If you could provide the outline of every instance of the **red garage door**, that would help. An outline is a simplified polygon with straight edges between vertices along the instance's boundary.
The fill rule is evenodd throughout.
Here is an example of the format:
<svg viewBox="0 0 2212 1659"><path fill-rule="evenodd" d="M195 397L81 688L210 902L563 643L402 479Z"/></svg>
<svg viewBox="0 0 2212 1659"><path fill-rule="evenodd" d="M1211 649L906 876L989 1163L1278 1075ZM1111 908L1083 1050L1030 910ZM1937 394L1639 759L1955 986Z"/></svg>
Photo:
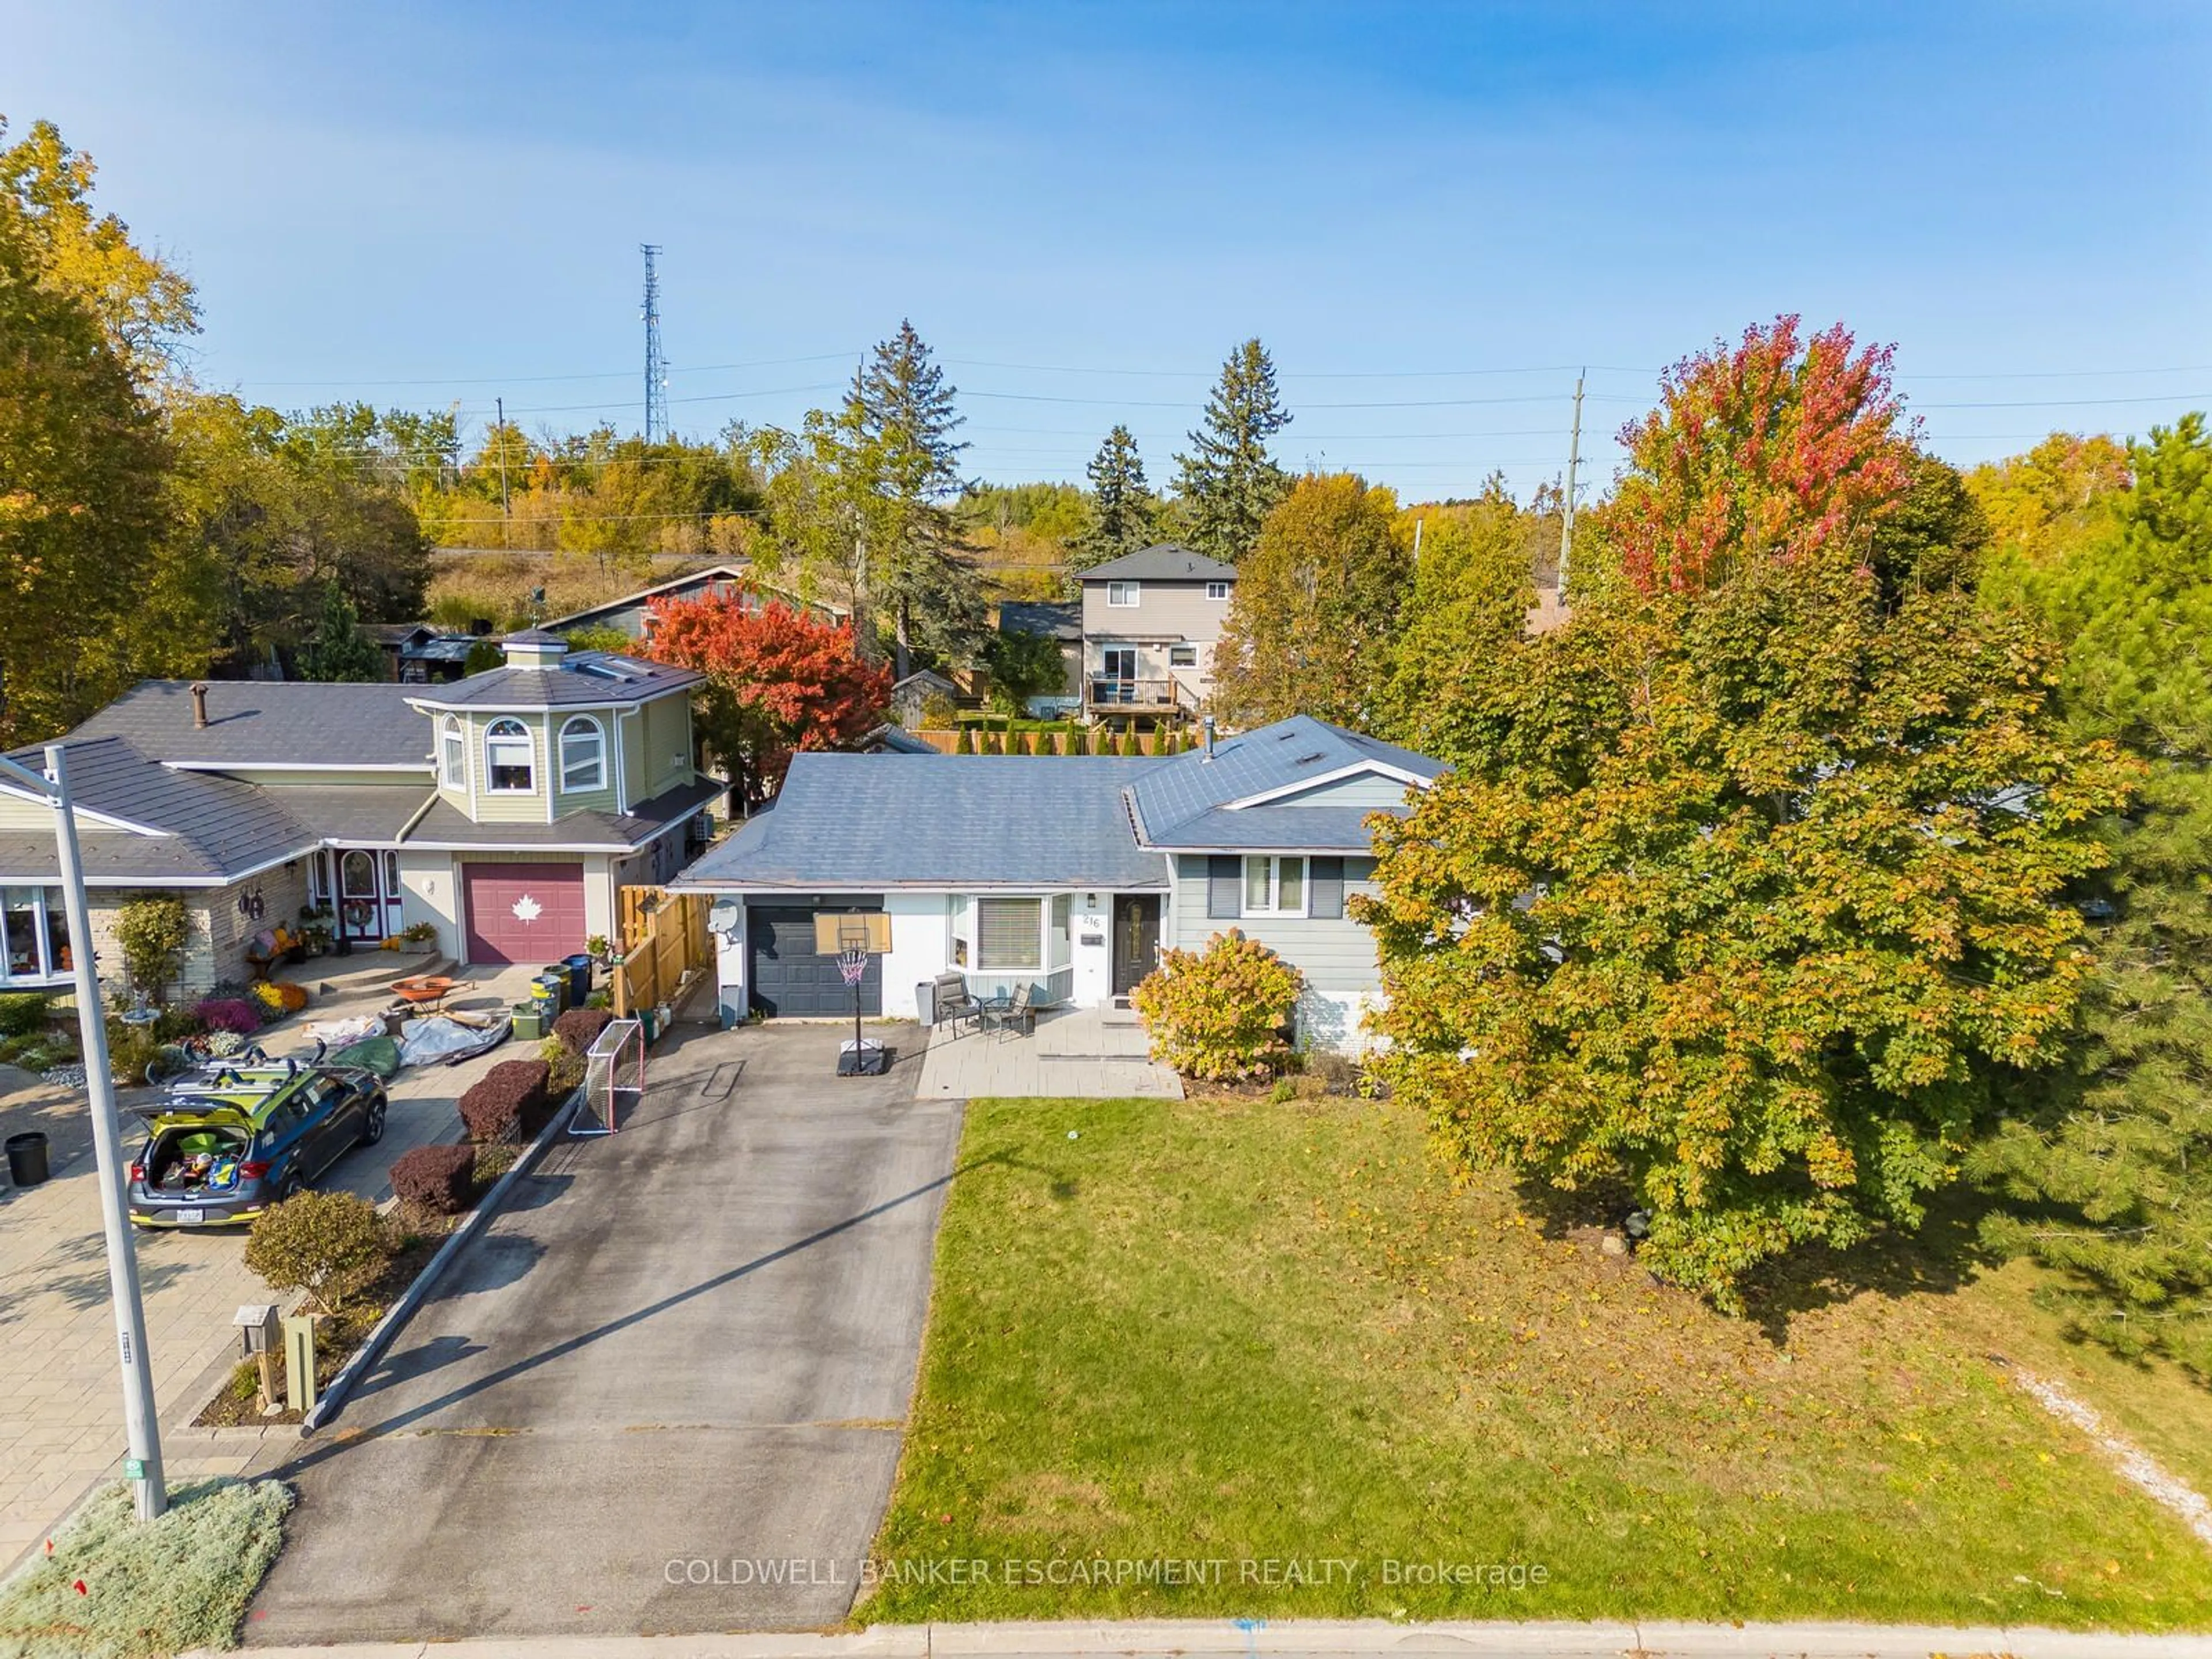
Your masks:
<svg viewBox="0 0 2212 1659"><path fill-rule="evenodd" d="M582 950L586 935L583 866L574 863L468 863L462 866L468 960L474 963L549 963Z"/></svg>

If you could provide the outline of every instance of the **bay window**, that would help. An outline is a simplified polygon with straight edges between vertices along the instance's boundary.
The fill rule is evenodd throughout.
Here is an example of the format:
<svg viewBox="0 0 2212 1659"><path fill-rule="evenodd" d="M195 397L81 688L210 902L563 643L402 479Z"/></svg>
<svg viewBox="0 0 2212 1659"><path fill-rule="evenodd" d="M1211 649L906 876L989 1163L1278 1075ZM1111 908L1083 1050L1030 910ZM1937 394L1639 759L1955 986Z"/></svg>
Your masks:
<svg viewBox="0 0 2212 1659"><path fill-rule="evenodd" d="M460 724L457 719L448 716L444 722L441 740L441 781L444 787L463 791L467 787L465 757L465 741Z"/></svg>
<svg viewBox="0 0 2212 1659"><path fill-rule="evenodd" d="M1307 910L1306 859L1300 855L1248 855L1243 861L1243 913L1248 915L1305 916Z"/></svg>
<svg viewBox="0 0 2212 1659"><path fill-rule="evenodd" d="M486 730L485 740L488 787L490 793L532 793L534 788L534 750L528 729L519 720L503 718L494 721Z"/></svg>
<svg viewBox="0 0 2212 1659"><path fill-rule="evenodd" d="M564 792L592 791L605 786L605 737L599 721L590 716L577 716L569 719L560 729L560 786Z"/></svg>
<svg viewBox="0 0 2212 1659"><path fill-rule="evenodd" d="M976 902L976 967L982 971L1039 971L1045 966L1042 951L1043 900L1035 897L980 897Z"/></svg>
<svg viewBox="0 0 2212 1659"><path fill-rule="evenodd" d="M0 978L10 981L46 981L62 978L72 972L74 963L61 889L25 886L0 889Z"/></svg>

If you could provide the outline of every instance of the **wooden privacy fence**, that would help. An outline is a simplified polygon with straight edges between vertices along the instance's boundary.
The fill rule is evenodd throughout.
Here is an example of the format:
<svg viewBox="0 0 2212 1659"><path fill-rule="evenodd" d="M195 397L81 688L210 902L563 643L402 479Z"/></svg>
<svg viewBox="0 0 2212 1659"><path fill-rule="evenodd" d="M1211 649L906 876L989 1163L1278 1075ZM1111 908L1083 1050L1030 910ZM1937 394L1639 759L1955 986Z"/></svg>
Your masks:
<svg viewBox="0 0 2212 1659"><path fill-rule="evenodd" d="M714 946L708 927L709 900L703 895L670 895L659 887L627 886L618 890L622 960L612 970L611 997L615 1015L625 1018L640 1009L675 1003L699 973L713 970Z"/></svg>

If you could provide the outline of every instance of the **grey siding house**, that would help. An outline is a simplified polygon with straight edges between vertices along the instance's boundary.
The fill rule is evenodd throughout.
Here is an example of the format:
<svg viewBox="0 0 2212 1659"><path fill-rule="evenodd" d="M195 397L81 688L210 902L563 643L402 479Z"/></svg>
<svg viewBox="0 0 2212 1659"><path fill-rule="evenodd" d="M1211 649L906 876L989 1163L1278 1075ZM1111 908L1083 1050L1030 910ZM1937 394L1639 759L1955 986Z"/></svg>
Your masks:
<svg viewBox="0 0 2212 1659"><path fill-rule="evenodd" d="M1177 545L1163 543L1080 572L1084 713L1091 719L1139 715L1182 718L1203 709L1212 688L1212 655L1227 615L1237 577L1237 568Z"/></svg>
<svg viewBox="0 0 2212 1659"><path fill-rule="evenodd" d="M1401 812L1443 769L1428 758L1304 716L1168 758L797 755L773 806L682 872L677 888L714 896L723 1020L760 1016L849 1016L852 1004L833 960L814 952L814 917L823 912L884 911L891 942L861 985L864 1013L915 1018L918 988L944 971L959 971L982 996L1027 988L1041 1006L1097 1006L1121 999L1156 966L1163 947L1197 950L1231 927L1260 939L1305 974L1309 988L1297 1018L1303 1044L1341 1051L1364 1046L1362 1018L1380 994L1372 938L1346 914L1346 899L1371 883L1370 812Z"/></svg>

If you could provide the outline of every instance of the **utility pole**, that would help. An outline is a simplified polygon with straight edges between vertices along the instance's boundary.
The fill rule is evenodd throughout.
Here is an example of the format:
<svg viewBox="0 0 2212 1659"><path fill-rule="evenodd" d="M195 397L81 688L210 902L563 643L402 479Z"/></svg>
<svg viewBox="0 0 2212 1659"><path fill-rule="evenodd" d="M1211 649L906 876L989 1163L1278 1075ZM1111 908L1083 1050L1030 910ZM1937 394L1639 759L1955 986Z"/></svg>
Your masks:
<svg viewBox="0 0 2212 1659"><path fill-rule="evenodd" d="M65 747L56 743L45 747L45 776L0 756L0 774L46 796L54 811L58 862L70 935L82 1057L85 1066L106 1249L122 1376L126 1434L125 1477L133 1488L135 1513L141 1522L157 1518L167 1507L150 1357L145 1341L143 1306L135 1251L125 1214L125 1173L111 1066L74 810L66 774Z"/></svg>
<svg viewBox="0 0 2212 1659"><path fill-rule="evenodd" d="M503 396L495 398L499 437L499 465L502 514L501 548L510 545L509 526L511 516L509 501L506 449L506 427L503 412Z"/></svg>
<svg viewBox="0 0 2212 1659"><path fill-rule="evenodd" d="M658 245L641 244L645 271L641 315L646 331L644 440L648 445L668 437L666 393L666 371L660 339L656 260L662 249Z"/></svg>
<svg viewBox="0 0 2212 1659"><path fill-rule="evenodd" d="M1566 473L1561 543L1555 581L1555 591L1562 608L1565 605L1576 497L1580 423L1586 370L1578 372L1574 400L1570 457Z"/></svg>

